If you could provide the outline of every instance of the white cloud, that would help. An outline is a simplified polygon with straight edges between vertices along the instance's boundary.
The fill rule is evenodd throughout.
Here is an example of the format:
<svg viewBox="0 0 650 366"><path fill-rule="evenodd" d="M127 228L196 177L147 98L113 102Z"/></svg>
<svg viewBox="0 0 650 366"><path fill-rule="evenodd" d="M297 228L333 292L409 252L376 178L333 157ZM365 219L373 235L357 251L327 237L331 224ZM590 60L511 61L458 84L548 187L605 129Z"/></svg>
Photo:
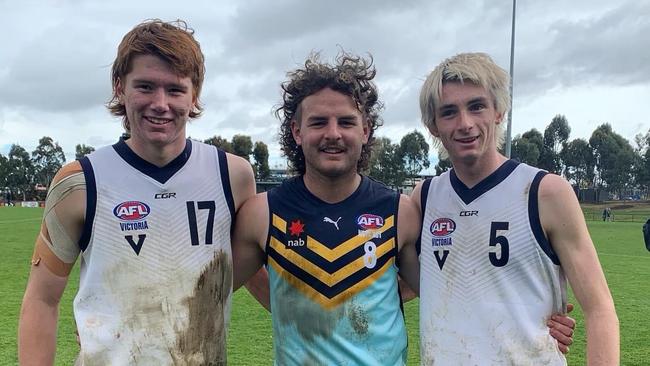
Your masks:
<svg viewBox="0 0 650 366"><path fill-rule="evenodd" d="M447 57L462 51L488 51L504 69L509 65L511 3L481 0L475 2L435 1L307 1L291 0L238 2L191 0L181 3L152 1L100 1L30 0L18 2L2 2L5 35L0 40L0 150L4 154L12 143L19 143L31 152L42 135L49 135L61 144L69 157L74 155L74 145L82 143L96 147L114 142L121 133L119 120L110 116L103 106L110 95L109 68L123 34L145 18L185 19L194 30L206 57L207 74L202 96L206 109L203 117L189 125L188 134L201 140L217 134L230 139L234 134L246 134L269 145L272 162L281 161L277 140L278 122L271 112L281 99L280 86L286 72L301 65L312 50L322 50L324 58L331 60L341 48L358 54L372 53L378 72L376 81L385 105L384 124L376 133L397 140L416 127L426 134L419 121L418 98L421 83L432 68ZM598 123L611 122L614 130L629 139L650 127L644 113L650 94L650 3L635 1L578 0L570 2L552 0L541 2L518 2L515 73L514 134L536 127L542 131L555 114L566 114L573 130L572 137L588 136Z"/></svg>

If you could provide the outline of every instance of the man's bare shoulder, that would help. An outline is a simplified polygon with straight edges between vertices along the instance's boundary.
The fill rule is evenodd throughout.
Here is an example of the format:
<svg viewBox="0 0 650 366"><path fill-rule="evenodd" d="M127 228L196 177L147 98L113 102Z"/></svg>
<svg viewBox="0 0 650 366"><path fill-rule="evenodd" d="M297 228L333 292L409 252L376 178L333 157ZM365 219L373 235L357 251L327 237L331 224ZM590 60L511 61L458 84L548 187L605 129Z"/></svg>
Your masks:
<svg viewBox="0 0 650 366"><path fill-rule="evenodd" d="M254 243L263 248L265 244L265 240L269 229L269 209L266 191L253 196L244 203L237 214L236 221L236 225L234 237L236 242L249 243Z"/></svg>
<svg viewBox="0 0 650 366"><path fill-rule="evenodd" d="M540 203L551 201L552 202L561 202L569 196L569 199L572 194L575 199L575 195L572 187L567 180L555 174L546 174L541 180L539 188L539 195Z"/></svg>
<svg viewBox="0 0 650 366"><path fill-rule="evenodd" d="M231 176L231 180L234 180L238 183L254 183L254 176L251 164L248 161L241 157L230 153L226 153L227 162L230 176Z"/></svg>
<svg viewBox="0 0 650 366"><path fill-rule="evenodd" d="M397 226L400 251L404 246L414 244L420 232L421 218L420 209L411 197L401 194L400 196L398 218L398 228Z"/></svg>
<svg viewBox="0 0 650 366"><path fill-rule="evenodd" d="M421 197L422 187L424 183L424 181L419 181L415 186L413 190L410 195L410 198L415 205L418 209L421 209Z"/></svg>
<svg viewBox="0 0 650 366"><path fill-rule="evenodd" d="M58 170L51 183L50 187L54 186L58 183L65 179L78 174L83 174L83 170L80 162L76 160L66 164Z"/></svg>
<svg viewBox="0 0 650 366"><path fill-rule="evenodd" d="M229 174L229 178L235 202L236 209L239 209L243 203L255 194L255 182L253 170L249 162L241 157L230 153L226 153Z"/></svg>
<svg viewBox="0 0 650 366"><path fill-rule="evenodd" d="M560 245L572 245L576 244L576 238L588 238L589 236L581 209L575 193L570 183L563 178L554 174L547 174L542 179L540 183L538 195L540 221L543 229L556 251ZM569 240L562 240L563 244L559 244L562 238L569 238Z"/></svg>
<svg viewBox="0 0 650 366"><path fill-rule="evenodd" d="M416 204L415 200L413 196L409 196L404 194L400 194L399 204L399 208L400 212L405 211L404 213L409 216L416 215L417 217L418 212L418 208Z"/></svg>
<svg viewBox="0 0 650 366"><path fill-rule="evenodd" d="M86 184L83 170L79 161L74 161L63 166L56 174L51 182L46 200L46 214L51 210L55 209L63 216L74 215L83 217L85 210L85 198Z"/></svg>

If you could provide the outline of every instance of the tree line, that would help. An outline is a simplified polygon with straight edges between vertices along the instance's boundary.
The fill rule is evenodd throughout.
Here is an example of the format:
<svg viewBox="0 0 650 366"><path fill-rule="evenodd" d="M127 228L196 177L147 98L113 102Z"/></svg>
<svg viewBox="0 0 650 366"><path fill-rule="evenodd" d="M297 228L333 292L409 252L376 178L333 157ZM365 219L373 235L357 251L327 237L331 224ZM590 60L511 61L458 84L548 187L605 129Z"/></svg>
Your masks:
<svg viewBox="0 0 650 366"><path fill-rule="evenodd" d="M611 125L607 123L597 126L588 140L580 138L569 140L571 129L565 116L557 114L545 129L543 134L536 129L532 129L514 138L512 142L512 157L529 164L563 176L580 189L591 188L606 189L621 196L626 192L637 190L647 192L650 188L650 129L644 134L637 134L634 139L634 147L629 141L613 130Z"/></svg>
<svg viewBox="0 0 650 366"><path fill-rule="evenodd" d="M602 124L595 129L588 140L580 138L569 140L571 130L565 116L557 114L542 133L534 128L515 137L512 142L512 158L562 176L581 189L589 188L606 189L622 196L624 192L639 190L648 193L650 189L650 128L646 133L635 136L634 145L613 130L610 124ZM44 136L31 154L18 144L12 145L7 156L0 155L0 190L8 191L17 199L44 199L45 191L55 174L65 162L65 155L61 147L50 137ZM413 184L423 169L430 168L429 147L424 136L419 131L412 131L404 136L399 143L393 143L389 137L376 137L368 168L364 173L396 189ZM268 160L268 146L262 141L253 142L249 135L234 135L230 141L217 135L202 141L244 158L252 164L257 181L269 180L271 176ZM95 150L92 146L78 144L75 148L75 158L79 159ZM440 157L435 169L437 175L451 168L450 160Z"/></svg>
<svg viewBox="0 0 650 366"><path fill-rule="evenodd" d="M569 140L571 129L565 115L555 115L543 133L534 128L522 134L516 135L512 141L511 158L562 176L563 176L579 189L605 189L622 197L625 192L640 191L650 194L650 129L644 134L638 133L634 139L634 146L626 139L614 131L608 122L597 126L588 140L581 138ZM451 167L451 163L446 159L441 159L435 168L437 175Z"/></svg>

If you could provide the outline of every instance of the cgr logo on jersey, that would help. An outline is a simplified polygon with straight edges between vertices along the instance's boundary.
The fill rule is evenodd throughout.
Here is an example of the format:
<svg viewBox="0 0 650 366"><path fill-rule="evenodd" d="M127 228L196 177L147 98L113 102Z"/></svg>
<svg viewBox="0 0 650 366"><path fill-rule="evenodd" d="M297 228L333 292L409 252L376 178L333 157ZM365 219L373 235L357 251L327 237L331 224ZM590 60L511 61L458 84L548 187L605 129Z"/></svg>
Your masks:
<svg viewBox="0 0 650 366"><path fill-rule="evenodd" d="M478 216L478 210L472 210L470 211L460 211L459 216L461 217L465 217Z"/></svg>
<svg viewBox="0 0 650 366"><path fill-rule="evenodd" d="M452 219L446 218L438 218L432 222L430 227L430 231L433 236L432 241L432 246L445 246L452 245L452 241L451 234L455 231L456 227L456 223Z"/></svg>
<svg viewBox="0 0 650 366"><path fill-rule="evenodd" d="M145 219L150 213L150 207L145 203L138 201L127 201L118 205L113 209L113 213L120 221L120 227L122 231L141 230L148 229L148 225Z"/></svg>
<svg viewBox="0 0 650 366"><path fill-rule="evenodd" d="M161 193L157 193L154 195L154 199L165 199L176 198L176 193L174 192L165 192Z"/></svg>
<svg viewBox="0 0 650 366"><path fill-rule="evenodd" d="M380 216L372 214L363 214L358 216L356 221L359 228L357 235L370 238L381 238L381 232L378 231L384 226L384 219Z"/></svg>

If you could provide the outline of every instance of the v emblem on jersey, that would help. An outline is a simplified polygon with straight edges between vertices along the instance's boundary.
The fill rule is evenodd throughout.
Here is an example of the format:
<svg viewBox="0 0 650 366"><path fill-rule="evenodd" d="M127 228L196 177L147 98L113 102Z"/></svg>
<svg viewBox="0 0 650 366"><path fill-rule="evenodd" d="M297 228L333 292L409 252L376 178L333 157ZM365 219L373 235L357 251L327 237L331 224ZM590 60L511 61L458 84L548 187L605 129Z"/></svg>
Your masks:
<svg viewBox="0 0 650 366"><path fill-rule="evenodd" d="M435 258L438 265L441 270L442 270L447 258L450 251L448 250L442 250L443 254L441 259L440 255L440 251L439 250L435 250L434 253Z"/></svg>
<svg viewBox="0 0 650 366"><path fill-rule="evenodd" d="M139 255L139 253L144 243L146 236L146 234L139 234L138 236L138 240L137 244L135 243L133 239L133 235L126 235L125 238L136 254L137 255Z"/></svg>

